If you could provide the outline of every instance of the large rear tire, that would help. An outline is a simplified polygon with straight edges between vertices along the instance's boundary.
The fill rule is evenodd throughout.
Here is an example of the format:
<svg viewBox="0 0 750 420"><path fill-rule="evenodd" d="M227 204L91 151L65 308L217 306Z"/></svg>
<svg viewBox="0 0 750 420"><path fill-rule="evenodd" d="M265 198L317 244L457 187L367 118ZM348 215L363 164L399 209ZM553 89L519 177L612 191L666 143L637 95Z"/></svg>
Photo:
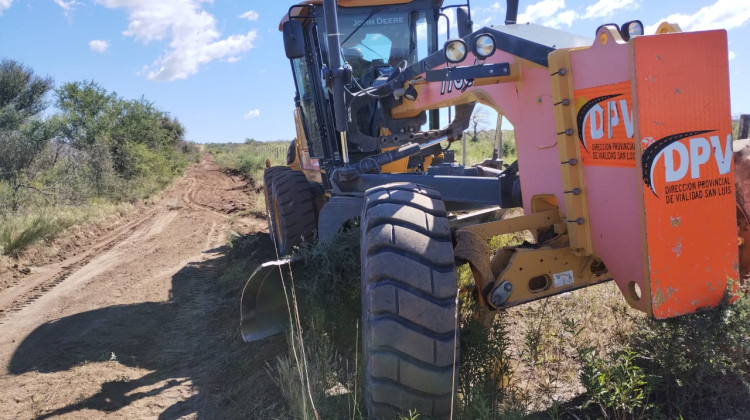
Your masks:
<svg viewBox="0 0 750 420"><path fill-rule="evenodd" d="M287 150L286 159L287 165L292 165L296 159L296 149L295 140L292 140L289 145Z"/></svg>
<svg viewBox="0 0 750 420"><path fill-rule="evenodd" d="M292 171L288 166L274 166L264 169L264 178L263 176L266 211L268 222L269 235L273 238L275 237L274 226L274 222L276 218L276 215L273 192L273 181L276 176L284 172Z"/></svg>
<svg viewBox="0 0 750 420"><path fill-rule="evenodd" d="M276 246L280 256L288 254L294 247L299 245L303 242L310 242L314 240L317 221L313 193L308 180L302 172L289 169L274 174L271 184L270 203L269 203L271 219Z"/></svg>
<svg viewBox="0 0 750 420"><path fill-rule="evenodd" d="M365 374L365 401L370 419L393 418L414 408L419 414L436 419L450 417L458 368L457 285L451 234L440 193L432 189L412 184L398 183L367 190L361 221L363 351Z"/></svg>
<svg viewBox="0 0 750 420"><path fill-rule="evenodd" d="M750 221L747 216L750 216L750 139L743 139L733 142L734 158L735 191L737 207L738 235L743 241L739 248L739 261L740 281L743 282L750 276Z"/></svg>

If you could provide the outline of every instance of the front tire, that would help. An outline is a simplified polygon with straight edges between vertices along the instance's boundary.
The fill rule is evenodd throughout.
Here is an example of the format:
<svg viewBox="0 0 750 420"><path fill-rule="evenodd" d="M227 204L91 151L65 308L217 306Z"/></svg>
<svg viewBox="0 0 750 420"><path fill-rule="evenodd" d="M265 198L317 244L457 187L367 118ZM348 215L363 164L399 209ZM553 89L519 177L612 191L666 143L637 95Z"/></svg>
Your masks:
<svg viewBox="0 0 750 420"><path fill-rule="evenodd" d="M441 195L433 189L412 184L398 183L367 190L361 221L362 300L363 344L365 376L365 401L370 418L393 418L412 409L425 416L437 419L450 417L458 369L457 284L451 235Z"/></svg>

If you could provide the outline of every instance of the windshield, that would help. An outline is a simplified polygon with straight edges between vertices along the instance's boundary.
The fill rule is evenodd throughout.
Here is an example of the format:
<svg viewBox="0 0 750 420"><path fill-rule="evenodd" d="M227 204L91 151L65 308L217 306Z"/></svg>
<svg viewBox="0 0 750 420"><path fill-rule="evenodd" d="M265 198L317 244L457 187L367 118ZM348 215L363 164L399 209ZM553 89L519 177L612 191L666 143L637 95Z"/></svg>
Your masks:
<svg viewBox="0 0 750 420"><path fill-rule="evenodd" d="M389 68L395 68L403 61L412 64L428 55L428 20L426 11L386 11L381 8L357 14L344 14L339 16L339 27L343 60L352 67L355 79L364 87L371 86L376 78ZM430 17L429 26L434 25Z"/></svg>

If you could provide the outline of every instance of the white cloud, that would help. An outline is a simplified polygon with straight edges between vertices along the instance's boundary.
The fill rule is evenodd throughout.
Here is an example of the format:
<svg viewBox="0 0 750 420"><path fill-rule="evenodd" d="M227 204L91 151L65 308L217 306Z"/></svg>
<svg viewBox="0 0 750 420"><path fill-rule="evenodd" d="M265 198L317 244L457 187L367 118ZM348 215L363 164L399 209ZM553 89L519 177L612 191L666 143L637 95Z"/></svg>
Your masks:
<svg viewBox="0 0 750 420"><path fill-rule="evenodd" d="M447 36L447 31L448 27L445 20L447 16L447 18L451 32L451 38L458 38L457 27L457 23L455 10L454 8L450 8L443 11L443 13L446 17L439 17L438 31L439 35Z"/></svg>
<svg viewBox="0 0 750 420"><path fill-rule="evenodd" d="M557 11L565 7L565 0L542 0L540 2L526 6L524 12L519 15L517 20L519 23L534 22L549 18L555 15Z"/></svg>
<svg viewBox="0 0 750 420"><path fill-rule="evenodd" d="M250 120L251 119L258 118L260 115L260 110L258 109L255 109L251 110L245 114L244 119Z"/></svg>
<svg viewBox="0 0 750 420"><path fill-rule="evenodd" d="M661 22L666 21L672 23L677 23L683 31L697 31L713 29L723 29L730 30L741 26L750 21L750 2L745 1L727 0L718 0L713 4L702 8L692 15L688 15L677 13L670 15L666 18L660 19L655 23L646 27L645 34L653 34L656 30Z"/></svg>
<svg viewBox="0 0 750 420"><path fill-rule="evenodd" d="M594 4L587 6L583 17L588 19L599 18L607 18L612 16L616 10L638 8L638 3L634 0L599 0Z"/></svg>
<svg viewBox="0 0 750 420"><path fill-rule="evenodd" d="M3 11L7 9L12 5L13 1L14 0L0 0L0 16L2 16Z"/></svg>
<svg viewBox="0 0 750 420"><path fill-rule="evenodd" d="M62 8L65 14L68 15L74 10L75 6L80 4L82 4L74 0L64 1L66 0L53 0L55 4Z"/></svg>
<svg viewBox="0 0 750 420"><path fill-rule="evenodd" d="M250 10L246 12L238 16L240 18L246 19L252 21L257 21L259 17L259 14L252 10Z"/></svg>
<svg viewBox="0 0 750 420"><path fill-rule="evenodd" d="M88 43L89 47L92 51L100 53L104 52L108 50L110 46L109 42L108 42L104 40L93 40Z"/></svg>
<svg viewBox="0 0 750 420"><path fill-rule="evenodd" d="M578 13L572 10L565 10L565 0L542 0L526 7L523 13L519 14L517 21L521 23L531 22L543 25L558 28L563 25L571 26L574 20L579 17Z"/></svg>
<svg viewBox="0 0 750 420"><path fill-rule="evenodd" d="M566 10L566 11L559 13L555 18L557 22L567 25L568 27L572 26L573 21L577 18L578 18L578 14L575 11L571 10Z"/></svg>
<svg viewBox="0 0 750 420"><path fill-rule="evenodd" d="M489 24L500 24L504 23L505 17L505 3L496 2L487 7L483 8L481 7L472 9L472 17L478 25L475 25L475 29L486 26Z"/></svg>
<svg viewBox="0 0 750 420"><path fill-rule="evenodd" d="M54 0L52 1L63 9L65 14L67 15L72 12L75 6L80 4L82 4L74 0L64 1L66 0ZM2 15L3 11L11 7L13 0L0 0L0 16Z"/></svg>
<svg viewBox="0 0 750 420"><path fill-rule="evenodd" d="M455 38L458 37L456 29L456 21L453 7L448 9L444 10L443 14L445 14L450 24L449 24L452 29L451 38ZM423 21L416 24L417 39L420 41L424 41L428 38L427 29L427 23ZM438 34L441 41L446 37L447 33L446 18L442 16L438 20Z"/></svg>
<svg viewBox="0 0 750 420"><path fill-rule="evenodd" d="M735 51L729 51L728 54L728 60L733 60L736 56L737 55L733 52Z"/></svg>
<svg viewBox="0 0 750 420"><path fill-rule="evenodd" d="M96 2L110 8L126 8L129 13L129 27L122 33L145 44L155 41L169 40L169 49L152 64L144 68L144 72L150 80L170 81L187 78L199 71L201 67L215 60L235 62L242 54L253 48L253 42L257 36L257 30L252 30L244 34L237 34L222 38L215 17L204 10L202 4L213 0L96 0Z"/></svg>

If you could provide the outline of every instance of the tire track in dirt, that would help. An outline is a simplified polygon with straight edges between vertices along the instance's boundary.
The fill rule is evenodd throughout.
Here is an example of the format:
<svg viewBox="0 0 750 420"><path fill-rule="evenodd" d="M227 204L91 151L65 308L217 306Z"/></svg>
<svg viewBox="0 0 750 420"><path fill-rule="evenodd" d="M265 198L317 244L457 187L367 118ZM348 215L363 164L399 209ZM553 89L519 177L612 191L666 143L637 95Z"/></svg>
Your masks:
<svg viewBox="0 0 750 420"><path fill-rule="evenodd" d="M98 257L113 249L114 247L130 238L136 230L156 217L162 209L153 209L143 217L130 222L108 234L106 238L90 246L88 251L65 261L46 267L43 272L35 276L21 278L14 280L12 286L0 291L0 325L6 323L10 315L19 311L30 304L36 301L64 281L81 270ZM184 204L194 209L208 212L221 218L225 222L232 219L231 215L224 213L210 206L200 203L196 197L198 190L198 181L195 177L191 176L183 179L188 185L181 197ZM221 242L221 228L214 221L206 238L204 248L209 249L214 245ZM216 169L209 169L204 162L197 166L200 170L209 171L216 171ZM152 226L150 231L158 230L159 226ZM148 237L155 232L149 232ZM229 177L234 184L234 179Z"/></svg>
<svg viewBox="0 0 750 420"><path fill-rule="evenodd" d="M105 240L94 245L92 249L82 255L75 257L72 261L57 265L52 268L57 273L51 277L43 277L36 281L21 285L19 281L15 287L5 290L0 298L0 326L6 322L9 315L19 311L49 292L65 280L87 265L94 259L112 249L117 245L125 240L140 227L155 217L156 213L152 211L150 214L131 222L120 228Z"/></svg>
<svg viewBox="0 0 750 420"><path fill-rule="evenodd" d="M228 215L220 212L213 208L199 203L195 197L197 189L197 183L194 178L190 178L189 182L190 186L183 196L183 201L188 205L196 209L204 210L220 217L224 219L228 219L231 217Z"/></svg>
<svg viewBox="0 0 750 420"><path fill-rule="evenodd" d="M273 394L270 378L262 376L246 383L232 376L247 367L247 346L239 342L236 331L238 291L225 283L227 235L248 235L251 239L240 244L245 247L267 246L266 222L247 211L257 206L257 192L218 169L207 154L202 163L191 167L165 191L153 199L140 214L130 215L132 222L108 231L97 243L76 246L77 255L59 263L36 267L19 282L0 292L0 354L0 418L28 419L59 418L254 418L246 406L246 396ZM270 350L251 353L252 371L260 371L285 346L281 340Z"/></svg>

